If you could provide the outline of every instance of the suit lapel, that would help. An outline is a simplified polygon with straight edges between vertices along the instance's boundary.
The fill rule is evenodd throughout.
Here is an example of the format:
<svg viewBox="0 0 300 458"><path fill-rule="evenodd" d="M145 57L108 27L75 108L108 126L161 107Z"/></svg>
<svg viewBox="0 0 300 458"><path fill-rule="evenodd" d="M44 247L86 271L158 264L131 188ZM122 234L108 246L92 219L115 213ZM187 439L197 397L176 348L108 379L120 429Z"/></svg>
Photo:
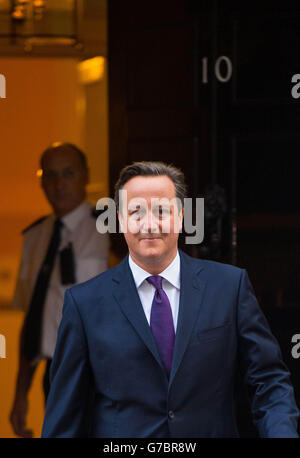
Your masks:
<svg viewBox="0 0 300 458"><path fill-rule="evenodd" d="M160 366L166 377L165 370L161 361L152 333L144 312L128 262L128 255L116 269L115 274L113 278L115 286L114 287L113 295L117 301L122 311L152 354Z"/></svg>
<svg viewBox="0 0 300 458"><path fill-rule="evenodd" d="M196 322L201 306L205 284L199 280L198 275L203 268L202 266L195 267L195 262L181 251L179 251L181 264L180 281L180 297L178 318L174 352L172 367L169 382L169 387L171 385L182 360L194 326Z"/></svg>

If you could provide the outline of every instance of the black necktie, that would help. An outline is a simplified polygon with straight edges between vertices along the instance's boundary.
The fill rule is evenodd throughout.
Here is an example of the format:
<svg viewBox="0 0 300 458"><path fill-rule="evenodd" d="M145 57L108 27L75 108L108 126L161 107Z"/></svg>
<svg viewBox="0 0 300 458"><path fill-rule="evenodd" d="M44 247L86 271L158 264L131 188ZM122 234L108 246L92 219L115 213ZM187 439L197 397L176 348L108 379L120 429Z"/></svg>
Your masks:
<svg viewBox="0 0 300 458"><path fill-rule="evenodd" d="M61 280L61 284L64 285L68 285L76 283L75 264L75 262L73 250L73 246L71 242L69 242L69 244L61 251L60 252L60 262Z"/></svg>
<svg viewBox="0 0 300 458"><path fill-rule="evenodd" d="M62 222L57 218L55 221L52 235L45 258L40 268L33 292L27 315L25 320L24 337L24 353L27 360L32 361L37 355L39 351L41 336L41 331L43 310L50 279L54 264L56 254L60 243Z"/></svg>

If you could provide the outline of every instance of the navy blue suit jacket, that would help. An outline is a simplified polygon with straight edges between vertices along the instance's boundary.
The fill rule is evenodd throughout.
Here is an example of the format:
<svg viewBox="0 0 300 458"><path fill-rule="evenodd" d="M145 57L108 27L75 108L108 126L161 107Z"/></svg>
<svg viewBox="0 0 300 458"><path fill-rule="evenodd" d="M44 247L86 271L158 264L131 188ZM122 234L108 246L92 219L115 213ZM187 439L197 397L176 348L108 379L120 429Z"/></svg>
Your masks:
<svg viewBox="0 0 300 458"><path fill-rule="evenodd" d="M296 437L298 413L288 371L282 360L279 347L257 302L246 271L229 265L192 258L180 251L181 274L180 304L172 370L168 380L141 304L129 266L127 256L118 266L66 291L62 320L59 328L56 348L51 368L51 388L47 403L42 436L47 437L225 437L238 437L234 406L234 387L237 370L241 370L245 382L249 387L254 421L262 437Z"/></svg>

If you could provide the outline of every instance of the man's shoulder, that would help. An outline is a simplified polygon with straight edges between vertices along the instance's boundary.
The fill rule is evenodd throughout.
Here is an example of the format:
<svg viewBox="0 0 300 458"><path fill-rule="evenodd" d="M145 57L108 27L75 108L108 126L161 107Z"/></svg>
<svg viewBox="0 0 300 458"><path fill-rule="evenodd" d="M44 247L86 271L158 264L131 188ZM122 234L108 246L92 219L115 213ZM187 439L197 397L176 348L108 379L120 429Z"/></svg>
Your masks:
<svg viewBox="0 0 300 458"><path fill-rule="evenodd" d="M34 228L36 228L42 225L42 223L46 221L49 216L50 215L45 215L35 220L27 226L22 230L22 234L24 235L28 233Z"/></svg>
<svg viewBox="0 0 300 458"><path fill-rule="evenodd" d="M233 265L221 262L192 257L182 252L180 252L181 258L184 264L189 265L196 273L202 271L202 270L209 275L215 275L236 276L240 277L242 270L241 268Z"/></svg>

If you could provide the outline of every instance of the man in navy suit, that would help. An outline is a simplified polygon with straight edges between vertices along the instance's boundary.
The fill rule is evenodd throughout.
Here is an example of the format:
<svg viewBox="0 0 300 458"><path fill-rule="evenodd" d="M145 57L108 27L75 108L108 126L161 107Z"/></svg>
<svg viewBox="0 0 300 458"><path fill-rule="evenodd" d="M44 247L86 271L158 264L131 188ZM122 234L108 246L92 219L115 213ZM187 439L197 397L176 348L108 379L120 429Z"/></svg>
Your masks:
<svg viewBox="0 0 300 458"><path fill-rule="evenodd" d="M116 187L116 200L120 224L130 253L119 265L88 281L66 291L63 314L51 369L51 383L42 435L46 437L203 437L238 437L234 406L234 389L237 371L241 371L243 379L248 386L254 422L261 437L297 437L298 412L288 372L282 360L280 349L257 302L246 271L229 265L192 258L178 250L178 233L182 225L183 209L177 204L168 205L176 196L181 203L185 194L184 176L177 168L161 163L140 162L127 166L122 171ZM128 205L118 199L120 189L126 193Z"/></svg>

